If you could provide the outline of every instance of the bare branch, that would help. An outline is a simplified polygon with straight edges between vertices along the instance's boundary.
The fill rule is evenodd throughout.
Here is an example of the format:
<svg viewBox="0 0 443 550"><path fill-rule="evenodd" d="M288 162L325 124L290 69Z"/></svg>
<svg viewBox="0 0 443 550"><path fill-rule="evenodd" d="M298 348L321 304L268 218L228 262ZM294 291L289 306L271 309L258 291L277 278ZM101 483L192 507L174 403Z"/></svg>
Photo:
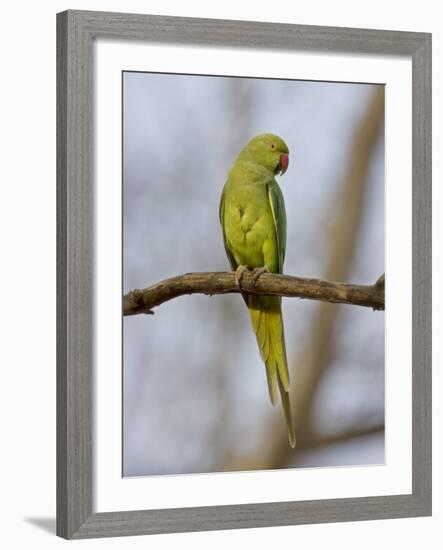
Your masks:
<svg viewBox="0 0 443 550"><path fill-rule="evenodd" d="M297 440L296 452L292 451L292 456L283 463L277 463L277 466L272 465L272 468L280 467L298 466L298 461L300 457L300 453L326 447L330 445L334 445L377 434L378 435L384 434L385 430L384 423L374 423L376 424L365 426L353 426L338 432L326 435L311 433L300 444ZM229 464L229 471L237 471L260 470L265 468L266 463L264 463L262 457L258 455L252 454L245 457L239 457ZM270 447L267 452L269 458L275 450L271 445L274 441L270 435ZM270 465L267 469L271 469Z"/></svg>
<svg viewBox="0 0 443 550"><path fill-rule="evenodd" d="M384 287L385 285L385 273L384 273L377 279L376 284L378 286Z"/></svg>
<svg viewBox="0 0 443 550"><path fill-rule="evenodd" d="M334 434L325 435L321 435L314 433L310 433L307 437L304 443L303 450L309 450L320 447L345 442L351 439L365 437L371 435L384 433L385 429L384 422L366 426L358 426L358 425Z"/></svg>
<svg viewBox="0 0 443 550"><path fill-rule="evenodd" d="M209 295L244 292L253 294L276 295L301 298L368 307L378 310L384 310L384 287L379 285L354 285L278 274L264 273L254 282L251 272L245 272L241 281L241 288L236 284L234 272L203 272L201 273L190 273L164 280L146 289L131 291L123 297L123 314L127 316L143 313L152 314L152 308L156 307L167 301L183 295L197 293Z"/></svg>

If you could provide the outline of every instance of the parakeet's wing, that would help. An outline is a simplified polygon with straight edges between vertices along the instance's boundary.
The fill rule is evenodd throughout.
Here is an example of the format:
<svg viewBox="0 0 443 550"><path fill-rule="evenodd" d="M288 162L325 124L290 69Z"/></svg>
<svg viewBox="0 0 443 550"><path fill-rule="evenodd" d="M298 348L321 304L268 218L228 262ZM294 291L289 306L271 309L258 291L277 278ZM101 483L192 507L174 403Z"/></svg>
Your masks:
<svg viewBox="0 0 443 550"><path fill-rule="evenodd" d="M274 221L276 234L278 255L278 272L283 273L283 265L285 257L286 245L286 237L287 227L285 206L283 196L280 188L277 183L274 181L267 185L268 195Z"/></svg>
<svg viewBox="0 0 443 550"><path fill-rule="evenodd" d="M222 228L223 238L225 250L231 266L232 270L235 271L238 267L234 257L230 250L226 239L224 223L224 189L221 196L219 209L219 213L220 223Z"/></svg>

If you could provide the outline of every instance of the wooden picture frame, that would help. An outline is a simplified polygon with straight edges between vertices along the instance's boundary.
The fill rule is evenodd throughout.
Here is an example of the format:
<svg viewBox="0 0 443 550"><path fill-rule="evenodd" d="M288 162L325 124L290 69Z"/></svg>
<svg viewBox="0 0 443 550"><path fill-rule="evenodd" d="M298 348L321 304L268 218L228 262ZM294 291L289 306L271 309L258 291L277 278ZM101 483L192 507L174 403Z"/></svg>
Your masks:
<svg viewBox="0 0 443 550"><path fill-rule="evenodd" d="M57 15L57 369L57 534L67 539L288 525L431 515L431 34L422 33L326 27L82 11L67 11ZM93 353L93 190L92 186L93 152L92 114L93 106L93 43L96 38L236 46L240 47L408 56L412 59L413 182L412 203L413 244L412 351L412 494L385 496L133 511L93 513L92 363Z"/></svg>

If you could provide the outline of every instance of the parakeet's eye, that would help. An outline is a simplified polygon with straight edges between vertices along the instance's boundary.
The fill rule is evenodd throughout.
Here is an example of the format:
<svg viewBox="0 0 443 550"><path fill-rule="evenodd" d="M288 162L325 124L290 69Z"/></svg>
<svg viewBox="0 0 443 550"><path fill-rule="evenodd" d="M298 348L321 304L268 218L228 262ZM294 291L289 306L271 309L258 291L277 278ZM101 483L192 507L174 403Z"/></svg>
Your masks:
<svg viewBox="0 0 443 550"><path fill-rule="evenodd" d="M273 144L271 144L271 148L274 149L275 149L275 145Z"/></svg>

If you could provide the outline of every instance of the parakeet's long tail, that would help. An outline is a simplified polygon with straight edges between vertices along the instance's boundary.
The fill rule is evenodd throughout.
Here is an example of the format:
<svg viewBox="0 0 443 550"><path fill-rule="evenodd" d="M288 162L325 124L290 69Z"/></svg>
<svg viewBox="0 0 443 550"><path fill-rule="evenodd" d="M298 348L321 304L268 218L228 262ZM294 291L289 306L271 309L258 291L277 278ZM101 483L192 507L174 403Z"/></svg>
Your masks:
<svg viewBox="0 0 443 550"><path fill-rule="evenodd" d="M272 404L275 405L277 400L277 385L280 393L287 425L290 445L295 448L295 430L291 412L289 392L289 378L286 353L283 322L281 310L281 298L276 296L269 296L247 295L248 306L262 359L265 363L269 393Z"/></svg>

